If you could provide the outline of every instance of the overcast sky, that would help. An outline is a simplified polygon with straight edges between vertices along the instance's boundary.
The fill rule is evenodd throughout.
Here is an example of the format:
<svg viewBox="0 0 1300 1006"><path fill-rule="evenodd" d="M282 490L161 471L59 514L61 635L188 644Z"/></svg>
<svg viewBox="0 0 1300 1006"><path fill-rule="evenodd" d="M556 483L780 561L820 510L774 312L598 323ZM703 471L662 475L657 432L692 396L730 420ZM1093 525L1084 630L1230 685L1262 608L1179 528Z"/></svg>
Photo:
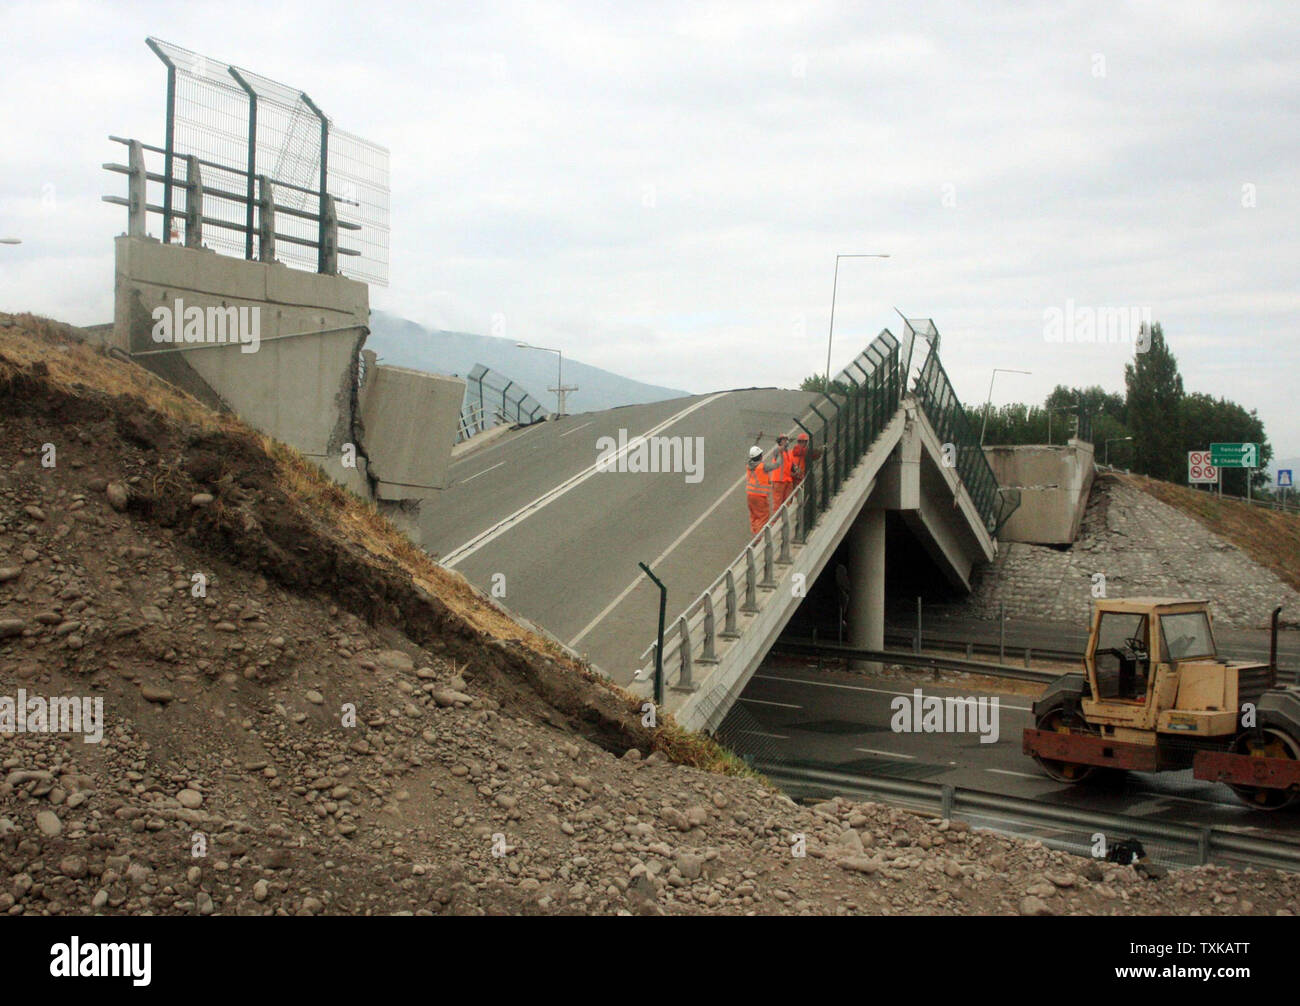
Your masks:
<svg viewBox="0 0 1300 1006"><path fill-rule="evenodd" d="M124 194L124 179L99 167L124 155L109 133L163 142L165 70L143 43L149 34L302 88L341 126L391 149L391 286L371 289L371 304L429 325L487 333L498 315L508 336L554 346L579 359L648 382L699 391L750 385L791 385L824 366L835 254L888 252L893 258L841 262L833 363L837 369L884 325L899 331L893 309L934 318L943 336L943 359L964 401L983 401L994 366L1033 371L998 376L993 400L1041 400L1055 383L1096 383L1120 391L1131 345L1048 342L1048 315L1128 308L1161 322L1189 388L1226 396L1259 410L1279 456L1300 455L1297 409L1300 221L1300 23L1294 3L822 4L351 4L0 3L0 233L24 244L0 247L0 306L87 324L112 319L112 237L125 229L125 209L100 203L101 194Z"/></svg>

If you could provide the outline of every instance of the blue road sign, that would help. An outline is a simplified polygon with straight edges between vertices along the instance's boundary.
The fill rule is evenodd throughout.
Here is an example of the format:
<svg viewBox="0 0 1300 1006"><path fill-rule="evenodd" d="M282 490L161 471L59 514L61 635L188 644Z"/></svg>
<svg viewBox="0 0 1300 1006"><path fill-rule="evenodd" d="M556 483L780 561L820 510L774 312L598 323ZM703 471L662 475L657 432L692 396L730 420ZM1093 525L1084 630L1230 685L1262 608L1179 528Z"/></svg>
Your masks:
<svg viewBox="0 0 1300 1006"><path fill-rule="evenodd" d="M1289 469L1278 469L1276 484L1278 488L1293 487L1293 470Z"/></svg>

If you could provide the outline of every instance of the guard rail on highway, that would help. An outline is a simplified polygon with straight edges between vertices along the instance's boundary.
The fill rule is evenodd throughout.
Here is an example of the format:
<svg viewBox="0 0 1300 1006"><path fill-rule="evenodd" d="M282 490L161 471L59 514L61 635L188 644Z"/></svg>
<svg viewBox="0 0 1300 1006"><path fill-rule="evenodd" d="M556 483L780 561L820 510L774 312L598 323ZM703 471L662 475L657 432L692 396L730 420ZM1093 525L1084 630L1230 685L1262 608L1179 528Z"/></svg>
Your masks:
<svg viewBox="0 0 1300 1006"><path fill-rule="evenodd" d="M1216 826L1196 826L1065 806L938 783L851 774L820 768L757 760L752 766L782 788L797 795L845 795L934 811L947 820L958 816L1003 825L999 830L1049 827L1080 836L1080 842L1038 833L1034 836L1046 844L1076 850L1093 847L1092 836L1101 833L1111 842L1133 837L1145 842L1151 860L1199 865L1218 860L1300 872L1300 843L1246 834Z"/></svg>

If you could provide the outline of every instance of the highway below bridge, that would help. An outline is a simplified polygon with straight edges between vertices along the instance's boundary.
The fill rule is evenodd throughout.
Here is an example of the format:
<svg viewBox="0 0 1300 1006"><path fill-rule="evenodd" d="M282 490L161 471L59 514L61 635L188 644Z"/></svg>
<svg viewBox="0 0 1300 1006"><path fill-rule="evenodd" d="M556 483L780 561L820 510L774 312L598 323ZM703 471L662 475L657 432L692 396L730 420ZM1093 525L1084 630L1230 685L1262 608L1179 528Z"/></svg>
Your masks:
<svg viewBox="0 0 1300 1006"><path fill-rule="evenodd" d="M930 782L1049 803L1058 806L1139 818L1151 826L1212 825L1263 838L1300 842L1300 813L1294 809L1272 812L1255 810L1240 802L1227 786L1192 778L1191 771L1163 773L1119 773L1071 786L1052 781L1021 749L1021 731L1032 724L1033 687L973 688L958 681L932 682L924 673L878 677L827 667L797 658L770 656L758 670L720 730L727 743L745 757L793 769L829 770L850 776ZM961 733L899 732L891 728L896 697L912 700L918 687L924 696L998 698L997 740L984 744L977 729ZM812 782L805 792L832 795L843 790ZM1055 829L1048 828L1039 833L1047 839Z"/></svg>

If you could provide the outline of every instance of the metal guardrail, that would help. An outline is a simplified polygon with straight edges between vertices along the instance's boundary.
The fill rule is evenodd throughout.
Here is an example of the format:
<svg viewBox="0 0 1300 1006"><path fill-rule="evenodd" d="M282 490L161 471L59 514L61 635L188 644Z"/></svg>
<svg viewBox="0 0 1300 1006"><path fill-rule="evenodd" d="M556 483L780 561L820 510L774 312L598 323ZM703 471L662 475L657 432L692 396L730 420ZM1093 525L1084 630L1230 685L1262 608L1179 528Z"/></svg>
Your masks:
<svg viewBox="0 0 1300 1006"><path fill-rule="evenodd" d="M361 225L338 220L336 197L262 175L251 175L245 170L188 155L168 154L167 149L132 139L110 136L112 141L128 146L128 164L104 163L103 169L128 176L128 197L103 196L102 201L128 208L128 236L147 237L147 213L156 213L168 221L175 215L184 225L184 246L197 249L204 246L204 228L209 227L237 232L246 236L251 255L254 237L257 241L257 258L261 261L275 261L277 241L317 249L320 273L337 274L339 255L361 255L358 250L338 247L338 230L361 230ZM250 180L247 192L236 192L204 185L201 170L206 167ZM320 198L321 213L304 210L277 200L276 189L293 190ZM316 223L317 237L312 239L278 231L276 222L280 215ZM176 178L170 171L158 172L148 170L145 152L164 156L167 162L179 162L185 166L185 178ZM246 208L247 214L238 223L205 211L214 202L232 203ZM148 202L148 182L162 183L164 194L162 205ZM184 193L184 211L179 210L175 192Z"/></svg>
<svg viewBox="0 0 1300 1006"><path fill-rule="evenodd" d="M1022 667L916 653L911 651L862 649L840 644L824 644L801 640L781 639L772 647L772 651L789 655L828 657L837 659L886 663L891 665L980 674L1044 683L1049 683L1061 676L1061 672L1031 669L1027 665L1031 651L1026 650L1026 666Z"/></svg>
<svg viewBox="0 0 1300 1006"><path fill-rule="evenodd" d="M533 396L511 379L481 364L476 364L467 376L461 414L461 424L468 437L502 423L526 426L545 418L546 410Z"/></svg>
<svg viewBox="0 0 1300 1006"><path fill-rule="evenodd" d="M1063 806L1025 798L1006 796L947 784L856 775L818 768L757 760L751 766L783 788L803 788L932 809L945 819L961 816L983 820L994 818L1022 826L1053 827L1141 840L1180 850L1197 865L1224 860L1300 872L1300 844L1239 833L1217 826L1196 826ZM1046 844L1069 845L1038 834L1034 837Z"/></svg>
<svg viewBox="0 0 1300 1006"><path fill-rule="evenodd" d="M1023 654L1024 666L985 662L971 659L949 658L906 650L866 650L838 644L820 643L811 640L786 638L777 641L772 651L798 656L813 656L847 660L872 661L902 666L952 671L1048 683L1068 672L1033 669L1030 664L1034 658L1082 665L1082 653L1026 647L1015 648ZM964 649L969 654L976 650L990 654L999 652L999 645L938 639L926 637L925 646L936 649ZM1300 683L1300 672L1292 669L1278 668L1278 683ZM907 637L895 633L886 635L886 640L896 642Z"/></svg>
<svg viewBox="0 0 1300 1006"><path fill-rule="evenodd" d="M792 564L792 549L806 542L807 529L802 523L804 493L809 491L806 479L801 482L764 527L710 585L674 620L670 637L665 638L663 660L666 686L685 691L695 691L694 664L716 664L719 641L739 638L738 616L758 612L758 591L775 589L775 566ZM656 640L639 655L643 668L636 678L643 681L655 665ZM675 660L675 677L669 674L670 660ZM697 638L701 643L698 656L694 642ZM723 624L718 625L717 614L720 610Z"/></svg>

